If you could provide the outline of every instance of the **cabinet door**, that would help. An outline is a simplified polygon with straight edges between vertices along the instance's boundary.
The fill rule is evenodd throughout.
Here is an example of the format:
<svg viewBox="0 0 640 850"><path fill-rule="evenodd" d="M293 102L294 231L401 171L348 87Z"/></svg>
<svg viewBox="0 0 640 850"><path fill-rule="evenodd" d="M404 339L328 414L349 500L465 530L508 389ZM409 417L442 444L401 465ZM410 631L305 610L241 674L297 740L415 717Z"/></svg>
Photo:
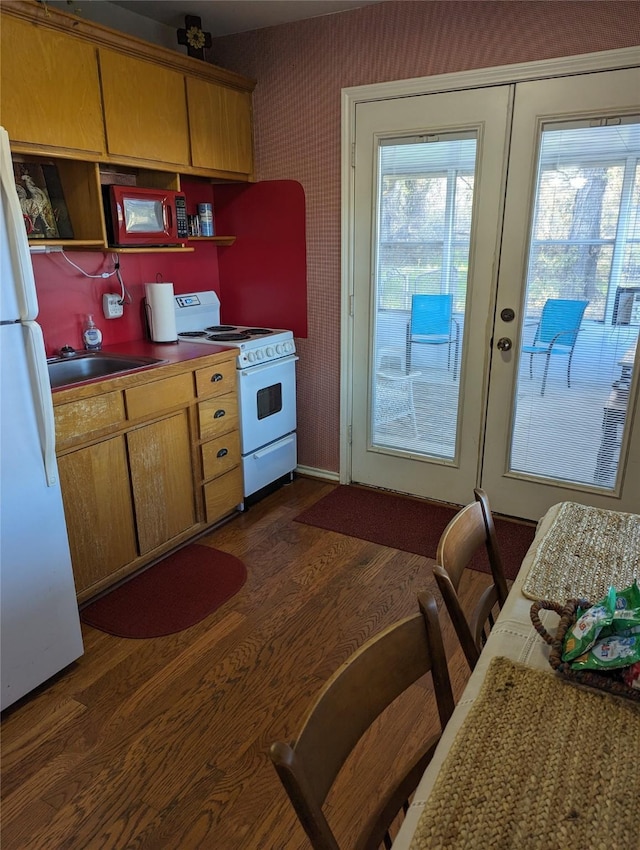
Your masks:
<svg viewBox="0 0 640 850"><path fill-rule="evenodd" d="M250 176L253 170L252 124L251 95L247 92L243 92L203 80L187 77L187 90L192 157L192 166L235 173Z"/></svg>
<svg viewBox="0 0 640 850"><path fill-rule="evenodd" d="M150 162L189 165L189 143L186 100L183 74L150 62L101 48L99 52L108 152L113 157L133 158Z"/></svg>
<svg viewBox="0 0 640 850"><path fill-rule="evenodd" d="M48 147L104 154L105 144L96 49L92 45L70 36L2 14L1 37L2 65L2 97L0 119L12 142L44 145Z"/></svg>
<svg viewBox="0 0 640 850"><path fill-rule="evenodd" d="M188 413L184 410L175 415L130 432L127 437L129 451L131 479L137 524L140 555L144 554L168 541L196 524Z"/></svg>
<svg viewBox="0 0 640 850"><path fill-rule="evenodd" d="M119 436L58 458L58 464L77 595L135 559L137 554L125 443L123 436Z"/></svg>

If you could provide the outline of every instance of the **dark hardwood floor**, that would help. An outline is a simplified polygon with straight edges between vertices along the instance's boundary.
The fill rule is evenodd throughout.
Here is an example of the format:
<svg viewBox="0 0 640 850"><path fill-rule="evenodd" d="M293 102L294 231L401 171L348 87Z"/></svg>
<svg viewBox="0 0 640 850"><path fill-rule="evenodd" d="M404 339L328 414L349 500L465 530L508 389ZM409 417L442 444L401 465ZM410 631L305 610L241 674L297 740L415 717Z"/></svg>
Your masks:
<svg viewBox="0 0 640 850"><path fill-rule="evenodd" d="M359 644L386 625L417 610L416 592L429 588L438 600L455 694L459 695L469 675L425 558L294 522L295 517L336 485L300 477L198 542L232 553L245 562L249 576L243 589L209 618L181 633L153 640L123 640L83 626L86 654L53 682L6 711L2 719L2 849L7 850L79 850L135 848L139 850L300 850L308 845L267 755L271 741L293 737L320 685ZM348 763L330 800L331 818L346 849L372 797L417 739L429 733L435 715L428 684L418 685L373 728ZM471 573L462 592L475 599L489 580L483 573Z"/></svg>

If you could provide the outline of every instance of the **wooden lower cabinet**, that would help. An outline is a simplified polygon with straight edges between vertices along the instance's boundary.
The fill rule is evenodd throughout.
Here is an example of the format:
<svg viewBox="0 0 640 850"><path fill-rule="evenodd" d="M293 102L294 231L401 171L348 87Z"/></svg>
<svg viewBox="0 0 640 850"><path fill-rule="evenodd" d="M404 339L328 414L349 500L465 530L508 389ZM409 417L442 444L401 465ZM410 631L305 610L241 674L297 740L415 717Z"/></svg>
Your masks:
<svg viewBox="0 0 640 850"><path fill-rule="evenodd" d="M130 463L130 470L140 554L145 554L196 525L196 518L188 414L185 410L175 415L133 431L127 435Z"/></svg>
<svg viewBox="0 0 640 850"><path fill-rule="evenodd" d="M136 537L125 438L117 436L57 458L77 594L81 595L85 591L121 569L137 557Z"/></svg>
<svg viewBox="0 0 640 850"><path fill-rule="evenodd" d="M113 378L90 387L72 389L54 397L58 462L78 601L83 602L190 539L233 512L243 501L243 490L234 351L152 370L138 376Z"/></svg>

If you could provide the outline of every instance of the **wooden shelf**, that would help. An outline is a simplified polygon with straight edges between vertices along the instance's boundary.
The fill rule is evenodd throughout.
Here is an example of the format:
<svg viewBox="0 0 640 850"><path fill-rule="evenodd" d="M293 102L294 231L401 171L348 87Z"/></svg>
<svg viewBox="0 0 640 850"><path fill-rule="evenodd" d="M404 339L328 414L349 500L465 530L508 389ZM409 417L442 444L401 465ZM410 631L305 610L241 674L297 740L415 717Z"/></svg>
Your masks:
<svg viewBox="0 0 640 850"><path fill-rule="evenodd" d="M108 248L102 240L76 239L72 240L32 239L29 242L29 248L38 248L42 249L46 252L47 248L74 249L91 249L108 250Z"/></svg>
<svg viewBox="0 0 640 850"><path fill-rule="evenodd" d="M108 252L120 254L160 253L175 252L194 252L195 248L184 246L162 247L154 247L150 246L146 247L137 247L133 248L119 247L110 246L103 250Z"/></svg>
<svg viewBox="0 0 640 850"><path fill-rule="evenodd" d="M226 246L233 245L236 240L236 236L194 236L189 238L189 242L207 241L215 243L222 246Z"/></svg>

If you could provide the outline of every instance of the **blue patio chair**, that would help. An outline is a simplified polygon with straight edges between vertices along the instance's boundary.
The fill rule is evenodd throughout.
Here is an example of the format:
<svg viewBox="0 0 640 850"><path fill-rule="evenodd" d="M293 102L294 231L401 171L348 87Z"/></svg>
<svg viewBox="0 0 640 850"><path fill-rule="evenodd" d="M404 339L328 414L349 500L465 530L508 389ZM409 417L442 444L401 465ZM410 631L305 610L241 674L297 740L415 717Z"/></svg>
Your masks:
<svg viewBox="0 0 640 850"><path fill-rule="evenodd" d="M447 369L451 369L451 348L454 344L453 381L457 376L457 372L459 353L459 324L453 316L453 296L449 294L434 295L424 294L416 294L412 296L411 316L406 331L406 371L411 372L411 352L413 344L440 345L448 345Z"/></svg>
<svg viewBox="0 0 640 850"><path fill-rule="evenodd" d="M544 395L551 356L561 354L568 355L567 374L567 385L570 389L570 372L573 353L583 316L589 302L585 300L547 299L544 305L532 344L522 346L522 352L530 355L529 369L531 378L533 378L533 355L538 354L545 354L546 358L540 395Z"/></svg>

